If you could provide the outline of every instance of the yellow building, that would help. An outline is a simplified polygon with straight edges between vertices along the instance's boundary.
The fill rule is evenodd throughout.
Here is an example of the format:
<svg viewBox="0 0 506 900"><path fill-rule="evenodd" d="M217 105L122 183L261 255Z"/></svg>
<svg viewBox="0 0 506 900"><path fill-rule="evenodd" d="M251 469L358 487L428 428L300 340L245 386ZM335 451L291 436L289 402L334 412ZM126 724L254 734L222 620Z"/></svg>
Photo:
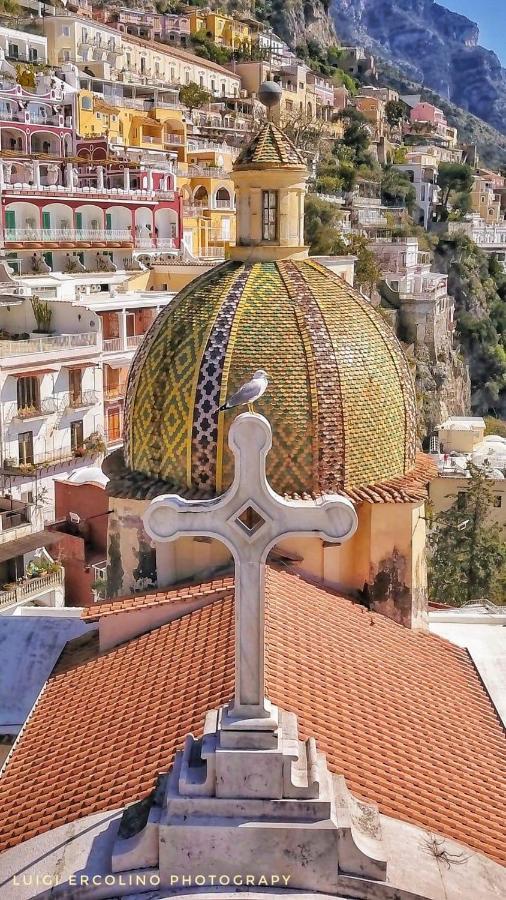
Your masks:
<svg viewBox="0 0 506 900"><path fill-rule="evenodd" d="M273 79L279 86L281 92L278 106L273 109L273 117L278 123L285 123L295 118L302 117L310 120L316 118L318 105L314 76L303 66L295 64L276 70ZM269 63L253 61L234 64L234 69L240 77L243 88L250 94L258 94L261 84L273 76Z"/></svg>
<svg viewBox="0 0 506 900"><path fill-rule="evenodd" d="M358 95L355 100L356 107L364 116L371 125L374 131L373 138L377 140L384 136L386 123L385 112L385 103L381 98L372 96L362 96Z"/></svg>
<svg viewBox="0 0 506 900"><path fill-rule="evenodd" d="M251 28L247 23L226 15L218 11L207 11L196 8L190 6L188 13L190 20L190 34L195 35L203 32L216 44L233 50L240 49L247 49L251 47L252 35Z"/></svg>
<svg viewBox="0 0 506 900"><path fill-rule="evenodd" d="M350 542L340 547L326 545L317 535L283 540L276 550L320 582L363 597L369 606L410 627L426 627L425 529L424 500L434 464L416 449L416 395L407 361L391 329L363 297L332 270L330 263L308 258L303 236L305 164L296 149L270 121L236 159L232 176L237 190L238 232L231 260L194 280L160 316L131 368L123 451L106 461L111 502L109 575L119 593L128 592L138 559L136 555L143 513L157 492L207 498L219 495L231 482L233 464L226 437L234 415L219 410L225 399L259 367L268 371L269 387L255 408L270 420L274 442L267 461L269 483L282 495L301 496L343 491L356 506L360 527ZM184 538L172 544L154 544L158 587L218 571L231 560L226 547L214 541Z"/></svg>
<svg viewBox="0 0 506 900"><path fill-rule="evenodd" d="M126 147L139 148L175 153L179 162L184 162L186 157L186 128L183 109L178 109L154 106L150 111L144 112L130 106L123 106L121 97L115 97L113 102L107 101L90 90L80 90L78 97L77 133L84 138L102 135L107 136L110 144L120 144Z"/></svg>
<svg viewBox="0 0 506 900"><path fill-rule="evenodd" d="M488 224L496 224L501 220L502 216L500 195L496 196L493 183L490 179L481 175L475 175L473 186L471 193L471 209L478 214L482 220Z"/></svg>
<svg viewBox="0 0 506 900"><path fill-rule="evenodd" d="M229 244L235 242L236 221L234 184L231 178L232 160L231 155L225 151L206 150L187 153L187 164L178 169L178 187L183 199L183 241L186 248L192 255L203 257L223 257Z"/></svg>

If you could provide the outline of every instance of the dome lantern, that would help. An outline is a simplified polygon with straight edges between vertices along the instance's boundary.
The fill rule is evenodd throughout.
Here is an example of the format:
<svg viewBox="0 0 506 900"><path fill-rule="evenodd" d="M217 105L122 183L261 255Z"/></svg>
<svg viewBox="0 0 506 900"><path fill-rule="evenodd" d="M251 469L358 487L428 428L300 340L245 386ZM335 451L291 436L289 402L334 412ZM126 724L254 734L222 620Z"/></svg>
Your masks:
<svg viewBox="0 0 506 900"><path fill-rule="evenodd" d="M308 172L303 158L287 136L271 121L267 121L249 144L245 147L236 160L232 174L237 196L237 244L230 253L232 259L243 261L262 261L306 257L308 248L304 245L304 199ZM279 87L275 82L264 82L258 96L269 109L277 102Z"/></svg>

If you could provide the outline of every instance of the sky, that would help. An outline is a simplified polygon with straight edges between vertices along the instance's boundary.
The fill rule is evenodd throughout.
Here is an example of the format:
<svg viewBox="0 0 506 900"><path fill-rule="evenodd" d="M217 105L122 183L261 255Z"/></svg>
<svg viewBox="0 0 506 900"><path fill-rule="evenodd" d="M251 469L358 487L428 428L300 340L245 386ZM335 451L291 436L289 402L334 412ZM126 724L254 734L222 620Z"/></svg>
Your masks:
<svg viewBox="0 0 506 900"><path fill-rule="evenodd" d="M506 67L506 0L466 0L437 0L440 4L454 11L462 14L478 24L480 31L480 44L486 48L494 50Z"/></svg>

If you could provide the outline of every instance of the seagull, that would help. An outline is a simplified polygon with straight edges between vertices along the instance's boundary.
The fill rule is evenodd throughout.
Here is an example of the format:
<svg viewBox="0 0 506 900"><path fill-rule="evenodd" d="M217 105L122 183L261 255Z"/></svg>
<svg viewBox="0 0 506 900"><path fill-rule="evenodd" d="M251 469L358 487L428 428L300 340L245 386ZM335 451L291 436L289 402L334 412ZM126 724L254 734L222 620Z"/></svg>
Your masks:
<svg viewBox="0 0 506 900"><path fill-rule="evenodd" d="M255 371L251 379L239 388L223 405L219 407L219 411L223 411L247 404L250 412L253 412L253 403L261 397L266 391L268 384L268 378L267 374L264 370L260 369Z"/></svg>

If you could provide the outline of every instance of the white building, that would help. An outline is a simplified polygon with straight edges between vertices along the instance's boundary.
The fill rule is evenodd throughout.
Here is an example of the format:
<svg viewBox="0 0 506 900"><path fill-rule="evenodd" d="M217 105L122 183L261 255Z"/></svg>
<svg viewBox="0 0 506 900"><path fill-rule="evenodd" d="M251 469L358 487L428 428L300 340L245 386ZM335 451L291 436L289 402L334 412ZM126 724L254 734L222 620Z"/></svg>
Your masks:
<svg viewBox="0 0 506 900"><path fill-rule="evenodd" d="M438 202L440 191L437 185L437 177L438 165L435 158L428 157L424 159L425 154L413 154L413 158L405 163L395 165L396 169L407 175L414 187L416 194L415 205L418 217L418 223L427 229L430 222L432 222L434 210Z"/></svg>
<svg viewBox="0 0 506 900"><path fill-rule="evenodd" d="M374 241L371 246L383 271L382 294L389 305L398 311L398 324L400 335L406 343L425 344L436 359L439 354L446 352L453 343L454 319L454 302L447 292L447 275L431 272L430 253L419 251L418 238L408 237Z"/></svg>
<svg viewBox="0 0 506 900"><path fill-rule="evenodd" d="M84 307L64 301L41 300L34 292L29 296L4 296L0 308L0 443L3 487L15 499L40 507L45 522L52 521L54 497L53 477L56 473L90 461L90 457L100 457L105 450L104 440L103 393L100 366L102 340L100 318ZM47 318L42 320L42 308ZM39 304L39 317L35 315Z"/></svg>
<svg viewBox="0 0 506 900"><path fill-rule="evenodd" d="M13 64L20 62L26 62L44 64L47 62L47 37L23 31L20 31L4 27L0 27L0 59L4 59Z"/></svg>

